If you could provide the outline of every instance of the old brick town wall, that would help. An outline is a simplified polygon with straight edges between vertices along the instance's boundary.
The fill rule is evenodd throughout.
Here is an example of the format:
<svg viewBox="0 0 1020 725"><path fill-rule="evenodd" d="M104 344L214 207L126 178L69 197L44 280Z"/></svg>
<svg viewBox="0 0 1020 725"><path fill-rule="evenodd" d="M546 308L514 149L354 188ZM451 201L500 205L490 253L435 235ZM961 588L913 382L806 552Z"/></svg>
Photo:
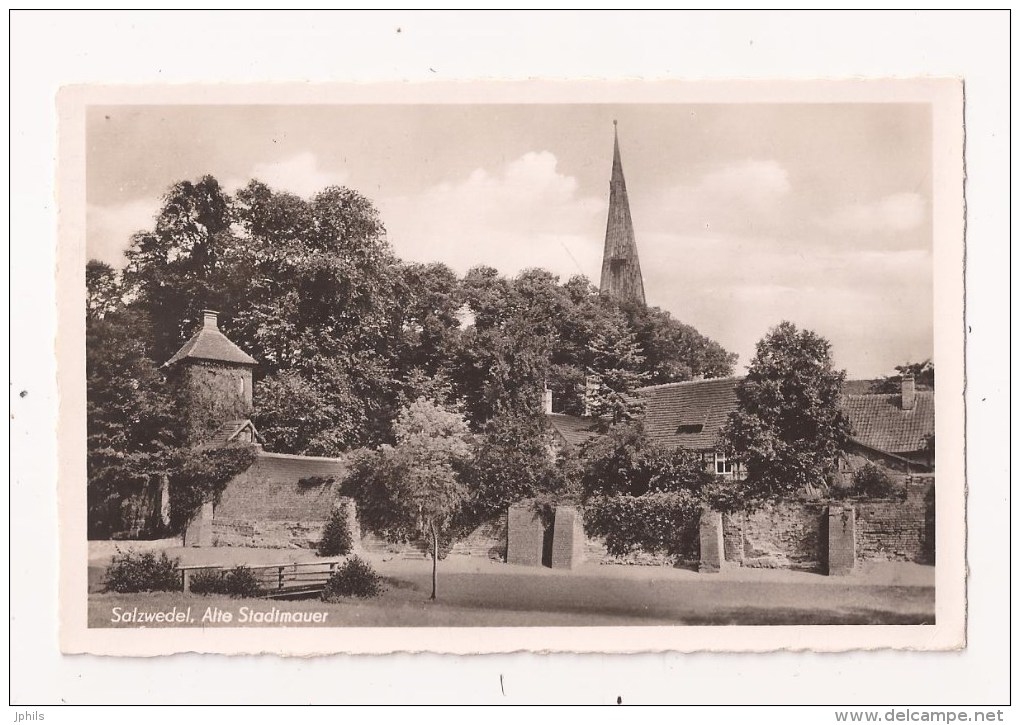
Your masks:
<svg viewBox="0 0 1020 725"><path fill-rule="evenodd" d="M318 544L322 530L330 515L338 495L337 489L347 469L345 460L261 452L251 467L231 480L213 510L212 532L213 544L220 546L250 546L276 548L305 547L312 548Z"/></svg>

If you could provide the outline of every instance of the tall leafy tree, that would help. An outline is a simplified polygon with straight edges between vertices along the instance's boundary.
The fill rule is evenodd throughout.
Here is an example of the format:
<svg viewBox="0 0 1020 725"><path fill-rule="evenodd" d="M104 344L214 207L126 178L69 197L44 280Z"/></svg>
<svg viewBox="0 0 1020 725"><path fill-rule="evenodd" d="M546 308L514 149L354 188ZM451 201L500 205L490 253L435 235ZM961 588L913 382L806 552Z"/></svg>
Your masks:
<svg viewBox="0 0 1020 725"><path fill-rule="evenodd" d="M906 376L911 376L919 388L935 390L935 365L930 359L922 362L905 363L894 367L896 374L885 377L873 385L874 392L891 394L900 392L902 379Z"/></svg>
<svg viewBox="0 0 1020 725"><path fill-rule="evenodd" d="M465 400L465 411L476 430L481 429L487 421L500 414L522 414L539 408L548 371L550 354L555 341L555 324L558 305L562 296L554 276L539 270L527 270L514 280L503 279L493 269L481 267L469 271L463 282L464 298L474 317L474 324L464 331L454 365L457 392Z"/></svg>
<svg viewBox="0 0 1020 725"><path fill-rule="evenodd" d="M86 291L86 319L91 320L101 319L122 306L122 291L118 274L110 264L94 259L87 261L85 273Z"/></svg>
<svg viewBox="0 0 1020 725"><path fill-rule="evenodd" d="M375 452L362 457L343 486L358 501L361 520L367 527L391 539L413 538L425 544L433 562L431 599L436 599L438 592L438 563L441 543L452 533L455 518L467 502L468 490L463 480L463 473L471 457L471 435L463 416L425 399L420 399L401 410L394 427L396 442L393 446L385 445Z"/></svg>
<svg viewBox="0 0 1020 725"><path fill-rule="evenodd" d="M168 395L161 376L151 357L147 342L147 319L136 310L120 310L106 314L100 319L88 319L86 326L86 391L88 528L91 536L107 536L117 531L120 524L120 506L129 497L140 492L148 478L165 470L167 454L177 445L178 433L172 400Z"/></svg>
<svg viewBox="0 0 1020 725"><path fill-rule="evenodd" d="M214 177L206 176L196 182L184 181L174 184L165 195L153 230L136 233L126 254L128 261L123 277L127 291L152 322L154 356L159 362L168 359L191 333L201 318L201 309L231 310L232 291L239 280L230 262L238 255L237 241L231 229L233 218L231 200Z"/></svg>
<svg viewBox="0 0 1020 725"><path fill-rule="evenodd" d="M632 306L624 308L645 358L643 368L648 375L647 384L659 384L689 380L697 376L712 378L731 375L737 358L736 354L727 352L721 345L703 335L690 325L683 324L661 309Z"/></svg>
<svg viewBox="0 0 1020 725"><path fill-rule="evenodd" d="M752 505L826 484L849 440L851 424L838 403L846 373L833 367L829 342L812 331L799 329L790 322L781 322L759 342L747 375L737 388L738 408L730 415L723 433L724 442L743 466L747 476L738 484L741 500Z"/></svg>
<svg viewBox="0 0 1020 725"><path fill-rule="evenodd" d="M478 439L470 469L470 503L472 520L492 515L517 502L544 494L561 493L565 483L560 477L550 435L541 417L534 412L509 412L498 415L489 421Z"/></svg>

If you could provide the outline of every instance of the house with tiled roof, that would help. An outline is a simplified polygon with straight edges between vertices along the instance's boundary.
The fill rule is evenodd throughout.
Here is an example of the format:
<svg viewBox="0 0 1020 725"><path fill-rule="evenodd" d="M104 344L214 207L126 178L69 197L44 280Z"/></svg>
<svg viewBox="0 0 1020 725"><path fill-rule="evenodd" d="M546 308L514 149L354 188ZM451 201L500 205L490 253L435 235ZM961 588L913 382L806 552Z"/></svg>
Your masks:
<svg viewBox="0 0 1020 725"><path fill-rule="evenodd" d="M883 394L860 392L870 389L870 381L849 381L840 404L850 420L852 431L851 445L840 469L849 474L867 462L877 463L890 470L905 473L916 473L934 470L934 391L916 389L912 378L906 377L901 384L901 393ZM738 405L736 391L741 378L719 378L647 386L637 390L646 403L642 419L649 438L659 444L700 452L707 467L720 475L739 476L739 471L719 447L720 434L730 414ZM547 400L547 420L562 446L576 447L597 434L594 418L551 413L551 406Z"/></svg>
<svg viewBox="0 0 1020 725"><path fill-rule="evenodd" d="M912 376L904 376L899 394L849 394L842 397L841 404L851 422L853 447L841 467L845 470L852 470L867 462L879 463L888 468L907 473L934 471L935 395L934 390L917 390Z"/></svg>
<svg viewBox="0 0 1020 725"><path fill-rule="evenodd" d="M730 412L736 408L736 378L717 378L641 387L635 391L645 402L642 418L646 432L651 440L664 446L679 447L700 453L707 467L720 475L733 476L739 475L739 470L718 446L719 435ZM560 445L569 448L578 447L597 434L595 418L587 416L577 416L551 412L551 400L546 401L546 418Z"/></svg>

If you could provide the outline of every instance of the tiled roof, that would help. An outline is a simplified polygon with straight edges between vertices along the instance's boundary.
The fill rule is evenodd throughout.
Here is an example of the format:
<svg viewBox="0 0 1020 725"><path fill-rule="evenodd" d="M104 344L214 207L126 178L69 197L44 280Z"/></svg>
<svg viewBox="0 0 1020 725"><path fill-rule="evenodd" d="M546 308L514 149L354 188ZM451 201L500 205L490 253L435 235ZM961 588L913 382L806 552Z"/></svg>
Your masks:
<svg viewBox="0 0 1020 725"><path fill-rule="evenodd" d="M735 390L740 378L719 378L657 385L637 389L647 401L644 416L645 429L651 439L660 444L695 450L710 450L716 447L719 434L730 412L736 408L737 402Z"/></svg>
<svg viewBox="0 0 1020 725"><path fill-rule="evenodd" d="M893 453L905 453L924 450L926 437L934 434L934 392L918 390L915 395L915 406L909 410L902 410L900 394L884 395L847 395L842 400L842 405L851 422L854 440L872 448Z"/></svg>
<svg viewBox="0 0 1020 725"><path fill-rule="evenodd" d="M211 435L207 442L208 445L217 446L225 445L235 438L244 430L250 427L253 439L258 442L264 443L264 440L255 427L251 420L247 419L238 419L225 422Z"/></svg>
<svg viewBox="0 0 1020 725"><path fill-rule="evenodd" d="M253 365L257 364L253 358L244 352L217 329L208 327L203 327L190 339L181 348L165 365L170 366L184 359L198 359L236 364Z"/></svg>
<svg viewBox="0 0 1020 725"><path fill-rule="evenodd" d="M716 447L719 435L729 415L737 406L736 388L742 378L723 378L683 382L644 387L637 390L646 402L644 421L646 433L657 443L694 450L711 450ZM902 411L899 394L843 394L841 404L851 422L853 439L866 446L891 453L906 453L924 449L926 436L934 433L934 391L917 390L913 410ZM595 435L591 428L591 419L559 414L547 416L553 426L569 445L576 446ZM858 390L872 381L850 381L844 390Z"/></svg>
<svg viewBox="0 0 1020 725"><path fill-rule="evenodd" d="M574 447L582 444L596 435L593 426L594 421L590 418L582 417L559 413L552 413L545 416L553 428L569 446Z"/></svg>
<svg viewBox="0 0 1020 725"><path fill-rule="evenodd" d="M876 385L883 382L879 379L864 379L860 380L845 380L842 391L844 395L861 395L873 393Z"/></svg>

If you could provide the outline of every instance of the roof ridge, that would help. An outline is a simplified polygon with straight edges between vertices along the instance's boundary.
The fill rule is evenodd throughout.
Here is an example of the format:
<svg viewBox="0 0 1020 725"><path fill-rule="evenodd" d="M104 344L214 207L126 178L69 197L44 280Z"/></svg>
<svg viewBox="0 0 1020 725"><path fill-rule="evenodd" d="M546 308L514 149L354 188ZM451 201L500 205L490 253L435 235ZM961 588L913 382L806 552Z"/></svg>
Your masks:
<svg viewBox="0 0 1020 725"><path fill-rule="evenodd" d="M168 367L187 358L231 363L235 364L257 366L255 359L244 351L232 341L219 329L203 327L194 333L184 344L162 367ZM203 343L203 349L199 350L199 345Z"/></svg>
<svg viewBox="0 0 1020 725"><path fill-rule="evenodd" d="M635 389L636 392L648 391L670 387L675 387L709 383L731 381L739 381L745 378L742 376L726 376L728 377L709 378L705 378L697 380L677 381L652 385L644 386Z"/></svg>

